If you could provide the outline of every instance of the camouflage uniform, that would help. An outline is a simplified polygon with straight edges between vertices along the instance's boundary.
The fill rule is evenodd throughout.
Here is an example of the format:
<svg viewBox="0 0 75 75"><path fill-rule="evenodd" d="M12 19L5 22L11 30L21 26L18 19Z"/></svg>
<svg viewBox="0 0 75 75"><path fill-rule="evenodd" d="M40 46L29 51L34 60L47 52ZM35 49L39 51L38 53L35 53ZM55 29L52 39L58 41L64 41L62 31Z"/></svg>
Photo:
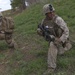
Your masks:
<svg viewBox="0 0 75 75"><path fill-rule="evenodd" d="M14 23L12 19L13 18L7 17L5 17L1 16L0 25L0 40L5 40L9 47L14 47L14 40L12 38L13 31L14 27Z"/></svg>
<svg viewBox="0 0 75 75"><path fill-rule="evenodd" d="M50 45L48 53L48 67L54 68L55 69L56 68L56 64L57 54L61 54L60 55L64 53L65 51L70 50L70 49L72 46L70 43L69 38L68 40L69 36L69 30L66 23L64 21L61 17L57 16L53 22L60 27L60 29L64 30L63 31L57 30L56 33L58 31L57 35L58 33L59 35L60 36L56 36L63 42L62 43L60 43L55 44L56 40L55 42L50 42ZM63 43L65 45L63 46L62 44Z"/></svg>
<svg viewBox="0 0 75 75"><path fill-rule="evenodd" d="M59 38L61 41L62 42L57 42L56 40L52 42L52 40L49 44L48 57L48 68L52 68L55 69L56 68L56 64L57 54L62 54L66 51L70 49L72 46L70 43L69 38L69 30L67 26L67 25L62 18L56 15L55 15L52 20L50 20L47 18L46 17L43 21L42 19L41 25L48 26L49 28L53 28L55 34L55 38ZM42 32L40 28L37 29L38 34L42 35ZM47 12L47 11L46 10L46 12Z"/></svg>

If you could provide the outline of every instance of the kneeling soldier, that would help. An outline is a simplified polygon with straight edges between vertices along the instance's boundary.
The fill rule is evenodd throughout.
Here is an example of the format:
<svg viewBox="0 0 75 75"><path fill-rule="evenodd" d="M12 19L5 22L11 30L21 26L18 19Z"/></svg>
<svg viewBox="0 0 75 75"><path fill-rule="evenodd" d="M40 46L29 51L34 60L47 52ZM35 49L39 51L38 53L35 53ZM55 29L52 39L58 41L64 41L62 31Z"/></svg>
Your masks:
<svg viewBox="0 0 75 75"><path fill-rule="evenodd" d="M48 56L48 70L43 74L46 75L47 75L55 70L56 66L57 53L58 54L62 54L66 51L70 49L72 46L70 43L69 38L69 30L66 23L65 22L62 18L55 14L55 10L53 6L49 4L46 4L45 6L44 4L43 11L46 17L44 18L46 19L43 19L40 25L39 25L37 30L38 34L44 36L47 41L49 41L49 45Z"/></svg>
<svg viewBox="0 0 75 75"><path fill-rule="evenodd" d="M15 44L14 40L12 38L13 31L14 27L14 23L12 19L13 18L8 17L4 17L1 12L0 15L0 40L5 40L8 45L10 48L14 48L14 44Z"/></svg>

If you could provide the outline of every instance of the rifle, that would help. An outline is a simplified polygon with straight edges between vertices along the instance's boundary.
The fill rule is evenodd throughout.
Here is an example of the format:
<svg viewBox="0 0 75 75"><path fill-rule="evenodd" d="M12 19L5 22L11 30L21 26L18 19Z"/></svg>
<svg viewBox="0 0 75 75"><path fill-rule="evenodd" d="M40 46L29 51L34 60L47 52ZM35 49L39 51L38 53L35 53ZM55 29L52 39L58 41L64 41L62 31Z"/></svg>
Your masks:
<svg viewBox="0 0 75 75"><path fill-rule="evenodd" d="M42 30L42 34L45 39L45 40L50 42L55 40L55 36L52 34L55 34L52 28L51 30L53 31L50 32L50 28L47 26L46 26L39 24L38 27L39 28Z"/></svg>

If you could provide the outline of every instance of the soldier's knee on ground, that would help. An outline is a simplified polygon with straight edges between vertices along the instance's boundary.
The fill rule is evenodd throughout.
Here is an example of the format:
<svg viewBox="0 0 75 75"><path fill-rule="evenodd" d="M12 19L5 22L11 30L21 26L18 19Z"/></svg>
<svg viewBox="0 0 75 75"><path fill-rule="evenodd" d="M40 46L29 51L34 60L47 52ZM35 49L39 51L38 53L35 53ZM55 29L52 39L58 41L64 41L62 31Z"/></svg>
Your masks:
<svg viewBox="0 0 75 75"><path fill-rule="evenodd" d="M14 47L14 43L13 43L12 39L6 39L6 41L9 47Z"/></svg>
<svg viewBox="0 0 75 75"><path fill-rule="evenodd" d="M12 36L8 34L6 34L5 37L6 42L9 44L12 42Z"/></svg>
<svg viewBox="0 0 75 75"><path fill-rule="evenodd" d="M13 44L15 49L19 48L18 47L18 46L14 39L12 39L12 44Z"/></svg>
<svg viewBox="0 0 75 75"><path fill-rule="evenodd" d="M18 47L17 43L13 40L15 39L9 39L11 40L7 40L8 46L9 48L13 48L17 49Z"/></svg>
<svg viewBox="0 0 75 75"><path fill-rule="evenodd" d="M18 48L18 47L15 41L14 40L13 38L12 40L12 35L6 35L6 38L5 39L7 43L10 48Z"/></svg>

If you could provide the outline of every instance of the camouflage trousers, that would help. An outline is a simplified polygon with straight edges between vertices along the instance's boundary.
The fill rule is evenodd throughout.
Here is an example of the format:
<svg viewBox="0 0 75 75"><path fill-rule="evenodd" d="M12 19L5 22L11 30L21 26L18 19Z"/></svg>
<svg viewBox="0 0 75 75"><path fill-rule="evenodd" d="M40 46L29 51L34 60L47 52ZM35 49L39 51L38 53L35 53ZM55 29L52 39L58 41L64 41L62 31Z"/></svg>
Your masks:
<svg viewBox="0 0 75 75"><path fill-rule="evenodd" d="M60 43L57 47L54 43L55 42L50 42L48 53L48 61L47 59L48 64L48 68L54 68L55 70L56 66L56 61L58 53L60 55L64 53L66 51L70 50L72 46L69 41L67 41L65 47L63 47Z"/></svg>
<svg viewBox="0 0 75 75"><path fill-rule="evenodd" d="M13 38L12 40L12 34L8 34L0 33L0 40L5 40L9 47L14 47L14 42L15 42Z"/></svg>

